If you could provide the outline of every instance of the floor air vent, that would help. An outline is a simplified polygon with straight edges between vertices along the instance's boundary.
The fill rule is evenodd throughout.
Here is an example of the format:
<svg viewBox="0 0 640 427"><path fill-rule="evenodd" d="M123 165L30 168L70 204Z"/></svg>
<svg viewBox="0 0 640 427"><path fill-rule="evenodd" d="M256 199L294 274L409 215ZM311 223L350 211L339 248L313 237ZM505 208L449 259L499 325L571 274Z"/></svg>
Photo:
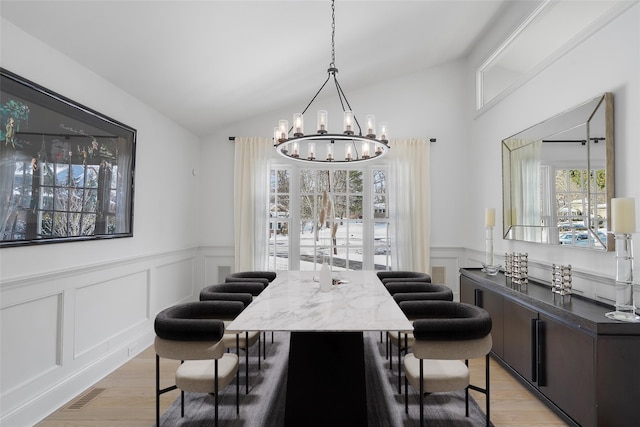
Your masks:
<svg viewBox="0 0 640 427"><path fill-rule="evenodd" d="M81 409L94 399L96 397L106 390L105 388L92 388L79 397L66 408L70 410L77 410Z"/></svg>

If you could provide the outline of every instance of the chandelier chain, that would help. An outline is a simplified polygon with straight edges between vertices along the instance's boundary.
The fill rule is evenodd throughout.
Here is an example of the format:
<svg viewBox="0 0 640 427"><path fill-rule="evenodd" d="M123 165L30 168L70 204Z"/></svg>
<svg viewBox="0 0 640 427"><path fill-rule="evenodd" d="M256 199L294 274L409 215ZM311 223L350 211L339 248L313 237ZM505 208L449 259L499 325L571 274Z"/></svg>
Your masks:
<svg viewBox="0 0 640 427"><path fill-rule="evenodd" d="M332 0L332 32L331 51L332 49L331 55L331 59L330 68L335 68L335 0Z"/></svg>

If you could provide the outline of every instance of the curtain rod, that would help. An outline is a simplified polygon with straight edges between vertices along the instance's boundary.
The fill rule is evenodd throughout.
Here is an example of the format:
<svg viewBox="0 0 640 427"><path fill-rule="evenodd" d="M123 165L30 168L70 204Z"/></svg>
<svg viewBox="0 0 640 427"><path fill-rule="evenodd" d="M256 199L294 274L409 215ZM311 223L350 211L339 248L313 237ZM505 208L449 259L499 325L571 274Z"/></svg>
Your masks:
<svg viewBox="0 0 640 427"><path fill-rule="evenodd" d="M229 136L228 139L229 141L234 142L236 138L235 136ZM436 138L429 138L429 142L436 142Z"/></svg>

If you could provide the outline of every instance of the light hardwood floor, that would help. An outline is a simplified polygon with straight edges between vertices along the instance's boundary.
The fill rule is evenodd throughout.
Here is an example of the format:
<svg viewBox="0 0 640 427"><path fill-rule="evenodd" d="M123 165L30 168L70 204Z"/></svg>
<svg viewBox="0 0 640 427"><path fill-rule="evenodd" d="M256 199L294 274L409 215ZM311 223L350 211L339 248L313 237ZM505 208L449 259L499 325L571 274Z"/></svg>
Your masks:
<svg viewBox="0 0 640 427"><path fill-rule="evenodd" d="M69 409L85 392L36 425L40 427L107 427L125 427L152 426L155 422L155 355L153 347L149 347L133 359L94 385L88 392L97 389L105 389L80 409ZM491 420L495 427L508 426L566 426L566 424L527 390L495 361L491 359L490 375L491 401ZM161 383L163 387L173 384L173 375L179 362L161 359ZM470 360L472 384L484 385L484 359ZM179 391L173 391L161 396L161 413L179 396ZM485 405L484 394L472 391L473 397L484 411Z"/></svg>

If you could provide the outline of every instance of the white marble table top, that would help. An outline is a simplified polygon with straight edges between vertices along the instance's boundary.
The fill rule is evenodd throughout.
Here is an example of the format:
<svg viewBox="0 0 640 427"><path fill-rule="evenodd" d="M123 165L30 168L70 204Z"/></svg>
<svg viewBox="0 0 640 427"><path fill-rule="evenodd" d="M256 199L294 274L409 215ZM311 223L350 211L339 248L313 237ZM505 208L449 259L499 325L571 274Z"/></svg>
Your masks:
<svg viewBox="0 0 640 427"><path fill-rule="evenodd" d="M320 292L318 282L314 280L314 273L310 271L279 271L275 280L226 328L229 332L246 331L364 331L413 330L412 324L406 317L373 271L353 271L333 272L333 279L347 279L348 283L333 285L329 292Z"/></svg>

